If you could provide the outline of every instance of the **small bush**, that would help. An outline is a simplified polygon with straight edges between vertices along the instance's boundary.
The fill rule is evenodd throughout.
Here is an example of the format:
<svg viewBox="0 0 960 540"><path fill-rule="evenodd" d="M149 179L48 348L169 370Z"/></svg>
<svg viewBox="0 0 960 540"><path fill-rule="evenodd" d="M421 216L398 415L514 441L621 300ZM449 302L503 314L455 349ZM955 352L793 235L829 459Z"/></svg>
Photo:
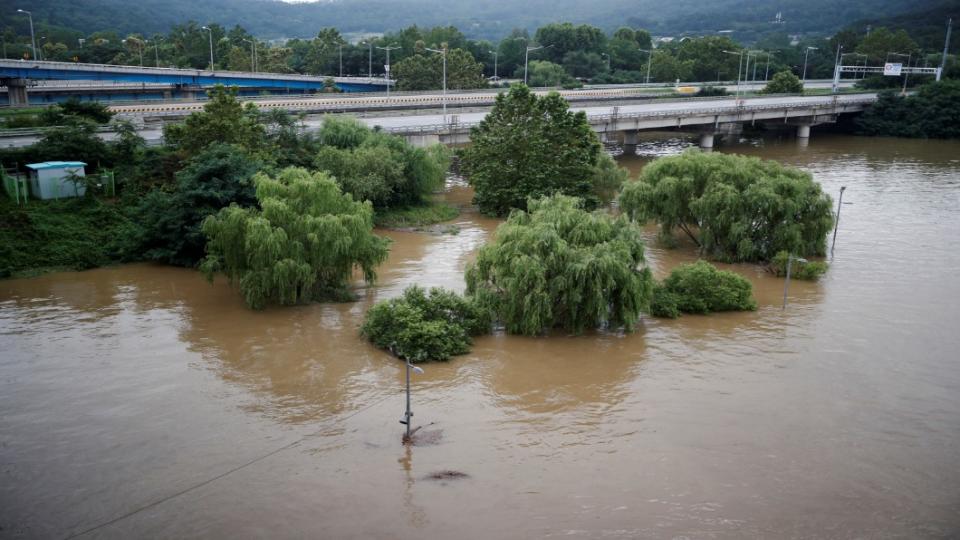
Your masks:
<svg viewBox="0 0 960 540"><path fill-rule="evenodd" d="M403 296L378 303L368 311L360 333L376 346L390 351L400 358L416 362L432 360L443 361L453 356L468 353L472 344L471 336L488 333L491 322L490 317L471 300L462 297L456 293L439 288L433 288L428 291L418 286L411 286L404 291Z"/></svg>
<svg viewBox="0 0 960 540"><path fill-rule="evenodd" d="M679 312L705 314L713 312L732 311L744 311L756 309L756 303L752 297L752 285L748 280L733 272L720 270L703 260L694 263L679 266L665 279L655 292L654 301L656 307L651 306L651 314L655 316L675 318Z"/></svg>
<svg viewBox="0 0 960 540"><path fill-rule="evenodd" d="M724 96L728 95L728 91L725 87L713 86L705 85L698 90L695 95L698 97L703 97Z"/></svg>
<svg viewBox="0 0 960 540"><path fill-rule="evenodd" d="M814 281L818 280L828 269L829 265L824 262L802 262L794 259L791 268L791 278L796 279ZM785 277L788 257L787 251L779 251L768 266L768 271L779 277Z"/></svg>

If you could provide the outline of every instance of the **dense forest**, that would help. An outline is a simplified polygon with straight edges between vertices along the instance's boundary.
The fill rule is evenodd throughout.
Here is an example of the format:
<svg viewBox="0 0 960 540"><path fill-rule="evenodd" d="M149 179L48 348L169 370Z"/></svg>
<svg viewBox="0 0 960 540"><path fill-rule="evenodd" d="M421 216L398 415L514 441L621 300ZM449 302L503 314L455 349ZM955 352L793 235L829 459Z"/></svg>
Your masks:
<svg viewBox="0 0 960 540"><path fill-rule="evenodd" d="M944 0L920 0L910 3L893 0L851 0L844 2L824 0L770 4L753 0L720 0L706 4L693 0L680 0L664 3L653 0L604 0L600 2L583 2L576 0L532 0L521 3L498 0L486 2L442 2L435 0L347 0L292 4L267 0L142 0L138 2L123 0L39 0L23 6L7 2L0 10L0 26L17 26L27 22L15 12L18 7L32 10L35 24L73 28L83 32L110 31L121 33L164 33L187 19L227 26L242 25L260 38L271 39L313 36L320 27L334 26L346 33L381 33L416 24L430 26L456 26L473 38L500 39L516 28L532 30L539 26L560 20L588 23L609 31L624 24L648 29L658 35L712 34L722 30L733 30L737 40L752 40L772 30L781 30L791 34L804 33L828 35L855 21L871 17L899 15L910 10L933 9ZM778 11L782 13L782 24L773 23Z"/></svg>

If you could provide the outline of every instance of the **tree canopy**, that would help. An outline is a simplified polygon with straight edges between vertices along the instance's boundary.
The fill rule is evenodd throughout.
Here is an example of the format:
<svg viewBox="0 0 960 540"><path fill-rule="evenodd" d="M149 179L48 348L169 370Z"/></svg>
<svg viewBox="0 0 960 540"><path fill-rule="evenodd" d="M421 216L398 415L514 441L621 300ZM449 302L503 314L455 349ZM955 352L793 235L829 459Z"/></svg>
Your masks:
<svg viewBox="0 0 960 540"><path fill-rule="evenodd" d="M207 256L200 266L209 278L221 271L238 286L247 306L258 309L272 303L287 305L316 300L349 298L348 288L354 269L359 268L368 282L375 280L375 268L387 258L388 241L373 234L372 205L361 203L342 193L337 185L326 173L287 167L274 178L261 173L255 175L256 195L260 208L242 208L233 203L204 221L202 228L208 239Z"/></svg>
<svg viewBox="0 0 960 540"><path fill-rule="evenodd" d="M761 92L765 94L772 94L803 93L803 84L797 76L788 71L781 71L773 76Z"/></svg>
<svg viewBox="0 0 960 540"><path fill-rule="evenodd" d="M406 91L425 90L441 88L443 84L443 58L441 54L423 50L423 53L410 56L396 63L391 73L396 77L398 89ZM483 65L477 62L471 53L462 49L452 49L447 51L446 82L448 90L474 89L486 87L487 83L483 76Z"/></svg>
<svg viewBox="0 0 960 540"><path fill-rule="evenodd" d="M632 329L650 299L652 280L649 269L640 267L644 264L644 248L639 227L622 216L614 217L602 212L591 213L583 210L581 201L573 197L558 195L528 201L528 211L514 211L505 223L498 227L493 241L480 248L476 261L466 270L467 294L475 298L481 307L490 311L512 334L540 335L556 327L575 334L594 328Z"/></svg>
<svg viewBox="0 0 960 540"><path fill-rule="evenodd" d="M681 265L674 269L666 279L655 287L651 304L651 314L658 317L677 318L681 312L703 314L726 311L750 311L756 309L756 303L752 296L752 285L747 279L733 272L720 270L708 262L701 260L691 264Z"/></svg>
<svg viewBox="0 0 960 540"><path fill-rule="evenodd" d="M183 123L170 124L164 125L164 138L167 143L176 147L190 155L196 154L209 144L216 142L238 145L252 151L259 149L265 138L265 129L259 120L259 111L253 103L243 104L236 99L238 92L237 87L226 88L220 84L209 90L210 101L204 106L204 111L190 114Z"/></svg>
<svg viewBox="0 0 960 540"><path fill-rule="evenodd" d="M602 147L582 112L570 112L568 102L554 92L540 99L524 85L514 85L509 92L498 95L494 108L471 133L472 144L463 150L462 169L475 189L475 200L484 214L505 215L513 208L526 208L527 199L558 193L584 198L589 208L596 204L592 183Z"/></svg>
<svg viewBox="0 0 960 540"><path fill-rule="evenodd" d="M620 207L632 218L642 222L652 218L660 222L662 239L670 240L675 229L680 229L697 244L705 255L724 261L768 261L782 249L801 256L824 255L827 235L832 226L833 217L830 199L808 173L770 161L735 155L689 151L681 155L661 158L646 166L638 181L627 183L620 196Z"/></svg>
<svg viewBox="0 0 960 540"><path fill-rule="evenodd" d="M883 92L879 95L878 100L857 119L857 125L861 133L869 135L922 138L960 138L960 80L945 80L922 86L916 94L904 97L891 92Z"/></svg>
<svg viewBox="0 0 960 540"><path fill-rule="evenodd" d="M469 299L465 299L456 293L439 288L432 288L428 292L416 285L406 289L401 297L379 302L367 312L361 331L375 346L388 350L400 358L416 362L432 360L446 360L453 356L469 352L472 341L471 337L489 332L491 322L488 314Z"/></svg>

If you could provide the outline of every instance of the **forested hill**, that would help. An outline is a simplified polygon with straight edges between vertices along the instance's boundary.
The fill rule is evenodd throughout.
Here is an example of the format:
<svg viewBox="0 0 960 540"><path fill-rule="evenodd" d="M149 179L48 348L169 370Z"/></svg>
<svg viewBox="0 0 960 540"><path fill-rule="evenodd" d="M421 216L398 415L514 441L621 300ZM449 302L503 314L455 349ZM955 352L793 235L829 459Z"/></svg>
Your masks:
<svg viewBox="0 0 960 540"><path fill-rule="evenodd" d="M957 43L960 36L960 0L945 0L934 6L887 17L871 17L855 22L850 28L858 32L869 26L874 28L885 27L894 30L905 29L923 50L936 51L943 49L947 20L953 18L953 44ZM956 51L956 44L950 50Z"/></svg>
<svg viewBox="0 0 960 540"><path fill-rule="evenodd" d="M533 29L549 22L567 21L592 24L608 30L627 24L648 29L656 34L677 35L687 32L701 34L733 29L741 40L772 31L829 34L855 21L869 17L896 16L907 11L935 7L940 0L920 0L909 2L897 0L783 0L779 3L762 0L717 0L707 3L697 0L600 0L589 2L581 0L529 0L522 2L511 0L337 0L292 4L269 0L32 0L27 8L33 11L35 23L60 26L86 32L113 30L123 33L144 33L167 32L173 25L192 20L231 27L239 24L262 38L311 37L322 27L337 27L343 32L379 32L398 29L415 24L423 26L454 25L470 37L499 39L515 28ZM0 28L12 28L20 35L26 18L17 14L18 2L4 2L0 10ZM771 22L780 11L785 22L779 25Z"/></svg>

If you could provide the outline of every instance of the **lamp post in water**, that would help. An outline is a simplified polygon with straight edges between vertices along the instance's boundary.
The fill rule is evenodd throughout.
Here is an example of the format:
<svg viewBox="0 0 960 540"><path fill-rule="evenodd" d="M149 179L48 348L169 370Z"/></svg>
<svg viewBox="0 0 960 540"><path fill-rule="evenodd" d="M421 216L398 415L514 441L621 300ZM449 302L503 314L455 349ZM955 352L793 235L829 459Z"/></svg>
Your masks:
<svg viewBox="0 0 960 540"><path fill-rule="evenodd" d="M785 309L787 304L787 297L789 284L791 275L792 263L795 260L801 263L807 263L808 261L804 258L799 257L795 257L791 254L788 254L788 258L787 262L783 301L783 309Z"/></svg>
<svg viewBox="0 0 960 540"><path fill-rule="evenodd" d="M846 188L846 186L841 186L840 193L838 201L838 205L835 218L835 226L831 246L831 254L834 249L838 226L843 195Z"/></svg>
<svg viewBox="0 0 960 540"><path fill-rule="evenodd" d="M405 361L406 365L406 410L404 416L399 422L406 425L406 432L403 439L405 443L411 442L412 433L411 432L411 419L413 415L411 408L411 370L419 374L423 374L424 373L423 369L412 365L408 357Z"/></svg>

